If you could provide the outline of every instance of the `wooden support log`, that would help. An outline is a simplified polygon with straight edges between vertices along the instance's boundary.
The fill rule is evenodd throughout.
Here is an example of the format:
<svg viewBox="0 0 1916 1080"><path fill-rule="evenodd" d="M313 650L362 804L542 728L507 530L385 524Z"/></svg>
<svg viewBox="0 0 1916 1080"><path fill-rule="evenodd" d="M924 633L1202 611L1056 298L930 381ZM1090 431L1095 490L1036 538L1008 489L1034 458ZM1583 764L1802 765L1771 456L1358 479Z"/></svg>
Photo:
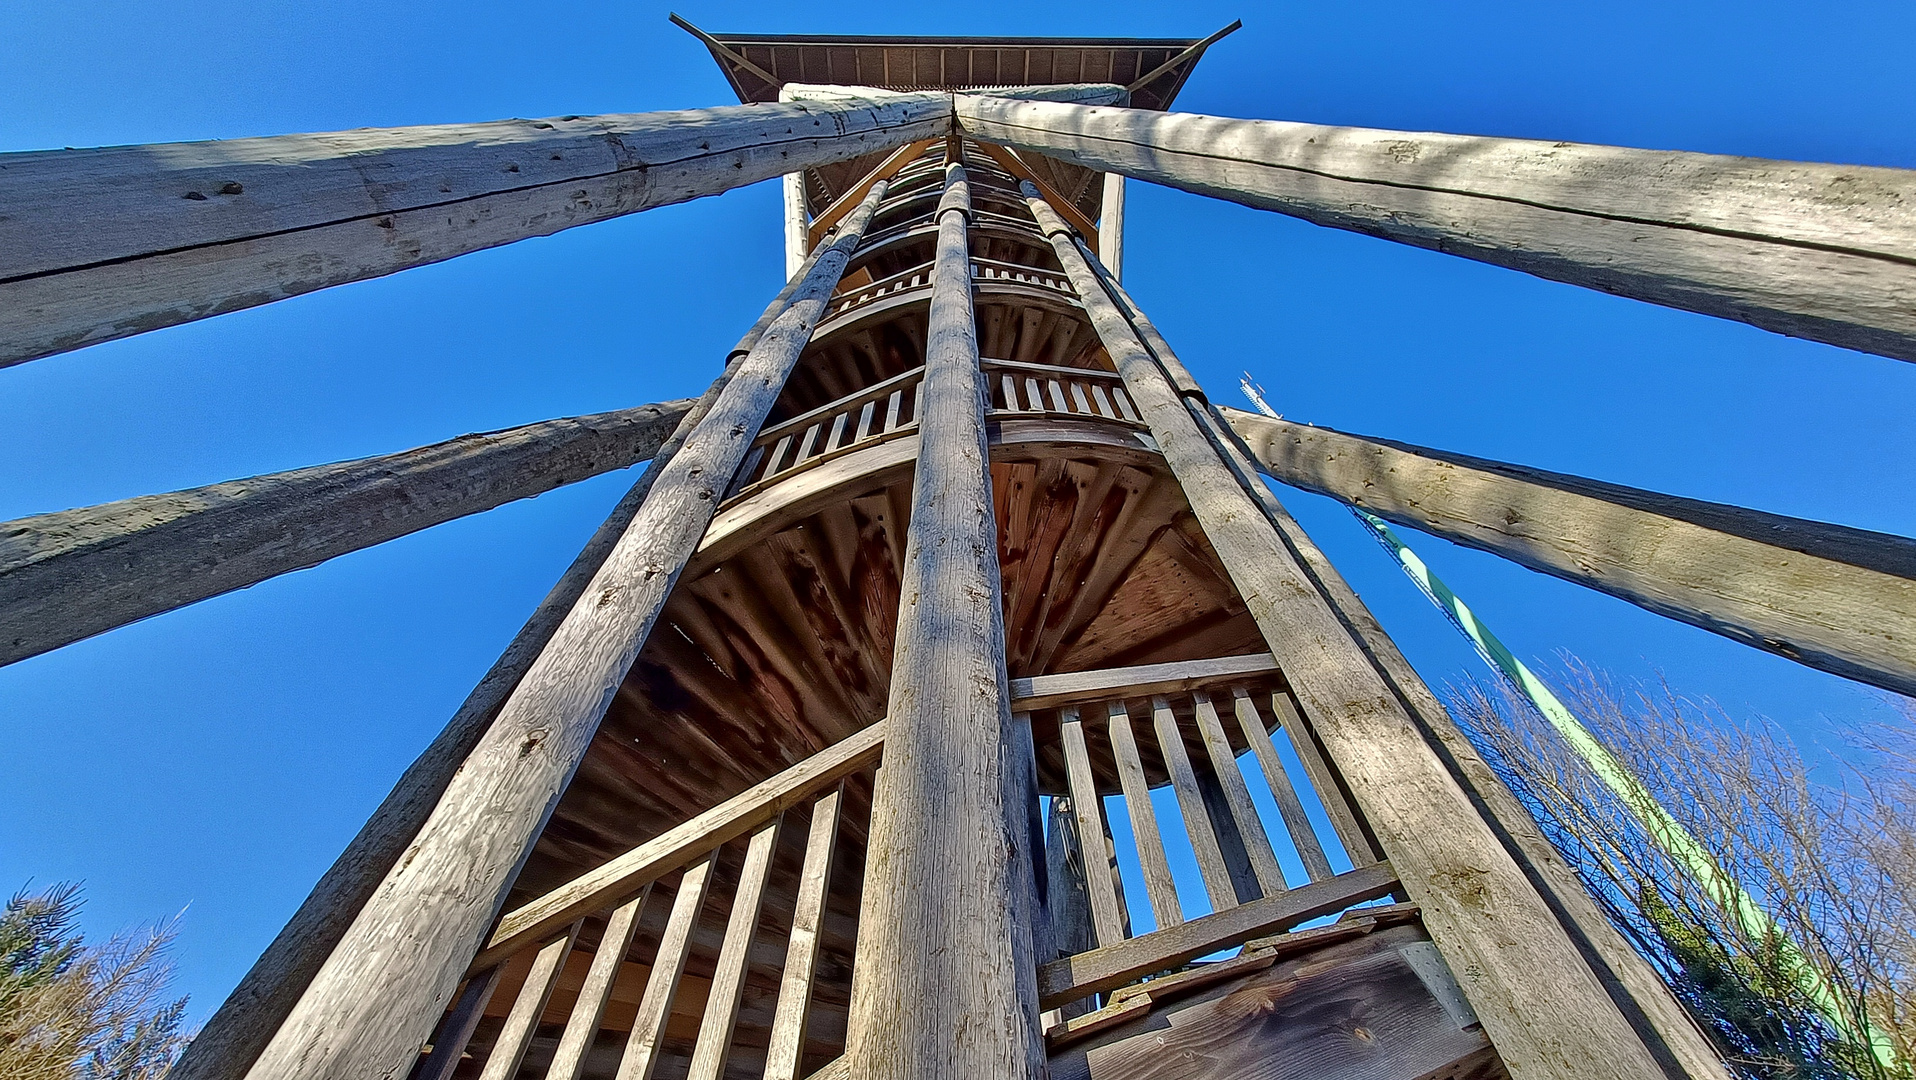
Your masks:
<svg viewBox="0 0 1916 1080"><path fill-rule="evenodd" d="M1493 772L1342 577L1261 480L1246 447L1206 399L1152 323L1111 276L1093 262L1108 291L1184 397L1185 404L1323 598L1351 634L1508 853L1523 872L1617 1006L1670 1078L1724 1080L1728 1075L1715 1050L1660 977L1606 917L1529 814ZM1366 860L1371 841L1351 818L1342 794L1318 781L1320 797L1354 861ZM1270 702L1288 728L1302 764L1315 776L1324 771L1314 736L1303 728L1288 695L1277 693Z"/></svg>
<svg viewBox="0 0 1916 1080"><path fill-rule="evenodd" d="M1027 196L1137 408L1323 744L1355 797L1410 896L1424 910L1427 927L1454 970L1469 972L1466 992L1514 1079L1658 1078L1664 1071L1600 984L1553 915L1415 726L1412 720L1239 482L1071 238L1069 227L1027 186Z"/></svg>
<svg viewBox="0 0 1916 1080"><path fill-rule="evenodd" d="M243 1077L361 910L409 845L506 700L590 584L685 441L709 413L736 368L789 306L826 248L818 248L808 258L804 273L791 279L729 353L719 376L688 412L645 469L444 728L407 770L288 922L187 1047L168 1075L173 1080L236 1080Z"/></svg>
<svg viewBox="0 0 1916 1080"><path fill-rule="evenodd" d="M1114 279L1122 277L1125 192L1125 176L1117 173L1105 173L1102 181L1101 208L1097 229L1096 249L1102 262Z"/></svg>
<svg viewBox="0 0 1916 1080"><path fill-rule="evenodd" d="M283 472L0 523L0 666L109 630L455 519L651 458L694 404L683 400L463 437L399 453Z"/></svg>
<svg viewBox="0 0 1916 1080"><path fill-rule="evenodd" d="M1641 300L1745 322L1781 333L1916 362L1916 171L1522 140L1345 128L959 95L955 107L963 131L974 138L1047 154L1095 170L1112 172Z"/></svg>
<svg viewBox="0 0 1916 1080"><path fill-rule="evenodd" d="M1595 588L1648 609L1817 668L1906 695L1916 695L1916 540L1669 495L1229 410L1220 410L1264 472L1282 482L1351 503L1380 517L1511 559L1523 566Z"/></svg>
<svg viewBox="0 0 1916 1080"><path fill-rule="evenodd" d="M690 199L941 134L950 126L947 95L924 93L650 113L383 129L217 141L0 155L0 342L0 367L24 361Z"/></svg>
<svg viewBox="0 0 1916 1080"><path fill-rule="evenodd" d="M1013 863L1028 825L1026 807L1007 805L1014 772L1026 768L1010 714L1001 589L967 237L970 200L963 167L952 164L937 215L939 235L927 340L923 406L889 700L885 761L876 783L845 1056L853 1080L1008 1080L1043 1075L1045 1052L1038 1008L1029 893Z"/></svg>
<svg viewBox="0 0 1916 1080"><path fill-rule="evenodd" d="M385 1075L408 1065L464 974L538 833L582 758L600 721L806 343L884 190L883 184L819 259L723 388L709 412L659 474L654 488L581 597L515 686L405 853L363 908L247 1075L258 1080L298 1077L333 1080Z"/></svg>

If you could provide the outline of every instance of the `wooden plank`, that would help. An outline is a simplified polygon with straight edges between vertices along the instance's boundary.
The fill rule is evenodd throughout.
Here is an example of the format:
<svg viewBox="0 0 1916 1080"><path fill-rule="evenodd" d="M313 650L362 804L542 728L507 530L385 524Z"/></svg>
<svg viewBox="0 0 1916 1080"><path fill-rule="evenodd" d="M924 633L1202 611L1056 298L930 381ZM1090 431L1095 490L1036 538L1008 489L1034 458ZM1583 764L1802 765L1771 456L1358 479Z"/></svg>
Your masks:
<svg viewBox="0 0 1916 1080"><path fill-rule="evenodd" d="M1012 863L1027 822L1026 807L1009 805L1006 796L1019 768L1004 658L1003 601L968 250L969 189L962 166L950 165L937 214L939 232L928 326L918 449L889 697L886 763L877 780L858 944L858 986L851 1001L846 1052L853 1080L940 1076L1003 1080L1043 1074L1045 1056L1035 989L1030 897Z"/></svg>
<svg viewBox="0 0 1916 1080"><path fill-rule="evenodd" d="M1466 994L1516 1080L1611 1077L1641 1080L1664 1075L1651 1052L1606 991L1560 923L1418 729L1415 722L1249 495L1088 263L1063 224L1028 187L1025 193L1083 301L1087 314L1206 534L1289 682L1310 724L1349 787L1452 968L1472 972Z"/></svg>
<svg viewBox="0 0 1916 1080"><path fill-rule="evenodd" d="M1255 675L1277 674L1279 666L1268 652L1248 655L1095 670L1015 679L1010 683L1015 704L1018 709L1033 711L1102 700L1115 696L1140 697L1189 691L1204 684Z"/></svg>
<svg viewBox="0 0 1916 1080"><path fill-rule="evenodd" d="M429 1051L411 1080L451 1080L479 1023L484 1017L484 1011L500 979L503 969L502 965L470 978L462 989L451 1010L435 1033Z"/></svg>
<svg viewBox="0 0 1916 1080"><path fill-rule="evenodd" d="M1212 767L1228 806L1229 812L1244 843L1251 868L1263 895L1272 896L1288 889L1270 841L1262 825L1210 696L1201 690L1193 693L1196 724Z"/></svg>
<svg viewBox="0 0 1916 1080"><path fill-rule="evenodd" d="M773 820L798 803L877 762L884 748L886 724L881 721L818 753L504 916L484 949L473 961L473 970L480 970L500 957L511 955L531 941L587 912L597 910L653 880Z"/></svg>
<svg viewBox="0 0 1916 1080"><path fill-rule="evenodd" d="M1669 495L1224 409L1220 411L1265 473L1282 482L1337 498L1391 521L1508 558L1521 565L1608 593L1650 610L1819 669L1906 695L1916 695L1916 540Z"/></svg>
<svg viewBox="0 0 1916 1080"><path fill-rule="evenodd" d="M790 280L728 354L723 370L679 425L442 730L409 768L287 923L174 1063L169 1075L174 1080L236 1080L244 1076L371 897L419 831L503 704L576 604L649 497L658 478L713 407L736 367L789 305L826 249L809 254L805 274Z"/></svg>
<svg viewBox="0 0 1916 1080"><path fill-rule="evenodd" d="M579 1080L584 1070L613 988L638 925L638 920L651 888L649 883L641 893L612 911L551 1061L545 1073L545 1080Z"/></svg>
<svg viewBox="0 0 1916 1080"><path fill-rule="evenodd" d="M1315 881L1331 877L1333 872L1321 844L1250 694L1241 687L1233 687L1235 714L1245 737L1257 759L1275 803L1310 880Z"/></svg>
<svg viewBox="0 0 1916 1080"><path fill-rule="evenodd" d="M767 1064L762 1080L797 1080L802 1061L806 1031L817 968L818 946L831 879L844 787L842 783L813 803L811 824L795 902L791 931L767 1052Z"/></svg>
<svg viewBox="0 0 1916 1080"><path fill-rule="evenodd" d="M1065 757L1071 809L1078 826L1077 833L1083 851L1094 933L1099 946L1114 944L1125 939L1124 918L1119 904L1120 886L1117 868L1107 856L1104 838L1106 833L1101 804L1091 766L1080 714L1075 707L1067 707L1060 715L1061 744Z"/></svg>
<svg viewBox="0 0 1916 1080"><path fill-rule="evenodd" d="M763 899L779 829L777 820L757 831L750 840L717 961L688 1072L688 1080L721 1080L729 1053Z"/></svg>
<svg viewBox="0 0 1916 1080"><path fill-rule="evenodd" d="M1143 875L1144 884L1159 929L1183 923L1183 915L1136 744L1128 711L1122 701L1113 701L1108 708L1108 730Z"/></svg>
<svg viewBox="0 0 1916 1080"><path fill-rule="evenodd" d="M235 310L701 196L937 135L949 127L949 100L944 94L916 94L859 102L763 104L640 114L494 122L0 155L0 307L0 366Z"/></svg>
<svg viewBox="0 0 1916 1080"><path fill-rule="evenodd" d="M0 522L0 665L449 521L636 463L651 457L691 409L690 399L461 437L412 450Z"/></svg>
<svg viewBox="0 0 1916 1080"><path fill-rule="evenodd" d="M707 894L718 857L715 853L684 871L648 979L616 1076L616 1080L650 1080L658 1063L666 1027L672 1011L672 1004L690 952L692 937Z"/></svg>
<svg viewBox="0 0 1916 1080"><path fill-rule="evenodd" d="M1573 870L1537 826L1535 820L1490 768L1340 574L1259 478L1247 453L1214 411L1195 410L1244 487L1307 570L1327 602L1364 645L1364 649L1410 714L1415 717L1457 782L1483 811L1504 847L1539 892L1614 1001L1670 1076L1705 1080L1727 1080L1728 1073L1713 1046L1659 976L1597 906ZM1139 315L1141 329L1150 323Z"/></svg>
<svg viewBox="0 0 1916 1080"><path fill-rule="evenodd" d="M1374 236L1455 254L1606 292L1744 322L1777 332L1907 360L1916 356L1916 171L1510 139L1387 131L1009 100L963 94L955 96L958 121L972 137Z"/></svg>
<svg viewBox="0 0 1916 1080"><path fill-rule="evenodd" d="M1387 863L1374 865L1188 921L1176 927L1161 930L1046 964L1038 971L1041 1002L1048 1007L1095 993L1105 993L1143 977L1180 966L1194 959L1266 934L1281 932L1302 923L1390 893L1399 884Z"/></svg>
<svg viewBox="0 0 1916 1080"><path fill-rule="evenodd" d="M343 1080L409 1067L502 907L510 882L588 747L605 709L617 691L801 352L882 191L882 183L837 241L827 247L785 308L742 360L680 452L660 470L655 487L571 611L566 615L450 781L419 833L357 916L248 1074L264 1080L289 1074Z"/></svg>
<svg viewBox="0 0 1916 1080"><path fill-rule="evenodd" d="M1281 727L1285 729L1295 752L1352 865L1363 865L1381 858L1368 831L1351 806L1339 776L1320 751L1314 735L1290 695L1280 690L1270 693L1269 703Z"/></svg>
<svg viewBox="0 0 1916 1080"><path fill-rule="evenodd" d="M575 922L564 934L541 946L480 1074L480 1080L512 1080L516 1075L578 934L581 925Z"/></svg>
<svg viewBox="0 0 1916 1080"><path fill-rule="evenodd" d="M1214 911L1222 911L1237 904L1238 898L1194 774L1173 709L1168 699L1160 695L1152 698L1153 725L1203 881Z"/></svg>

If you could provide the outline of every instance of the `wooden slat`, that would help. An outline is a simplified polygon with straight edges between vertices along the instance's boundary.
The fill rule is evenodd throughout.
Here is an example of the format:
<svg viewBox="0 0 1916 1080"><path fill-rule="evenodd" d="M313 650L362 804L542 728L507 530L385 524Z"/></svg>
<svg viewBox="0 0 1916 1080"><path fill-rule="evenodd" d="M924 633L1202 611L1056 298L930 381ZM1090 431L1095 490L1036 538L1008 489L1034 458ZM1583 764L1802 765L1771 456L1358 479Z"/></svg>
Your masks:
<svg viewBox="0 0 1916 1080"><path fill-rule="evenodd" d="M496 988L503 970L503 965L472 977L462 989L451 1010L436 1032L428 1054L411 1080L451 1080L479 1023L484 1017L484 1010Z"/></svg>
<svg viewBox="0 0 1916 1080"><path fill-rule="evenodd" d="M1080 714L1075 707L1066 707L1060 715L1060 731L1073 813L1077 820L1092 912L1094 933L1100 947L1124 940L1124 921L1118 898L1120 889L1117 869L1111 862L1105 849L1105 829L1101 804L1091 766Z"/></svg>
<svg viewBox="0 0 1916 1080"><path fill-rule="evenodd" d="M764 894L779 831L777 820L756 832L749 842L688 1072L688 1080L721 1080L729 1053Z"/></svg>
<svg viewBox="0 0 1916 1080"><path fill-rule="evenodd" d="M578 934L581 925L575 922L564 934L540 947L538 952L480 1074L480 1080L512 1080L516 1075Z"/></svg>
<svg viewBox="0 0 1916 1080"><path fill-rule="evenodd" d="M496 959L513 953L530 941L584 913L596 910L665 874L774 819L799 802L876 762L883 749L886 725L881 721L701 814L504 916L486 947L474 962L473 970L481 970Z"/></svg>
<svg viewBox="0 0 1916 1080"><path fill-rule="evenodd" d="M792 925L768 1047L764 1080L797 1080L803 1056L806 1029L816 974L819 941L830 884L844 788L842 784L813 803L811 824L795 902Z"/></svg>
<svg viewBox="0 0 1916 1080"><path fill-rule="evenodd" d="M1188 921L1183 924L1055 961L1039 969L1040 1000L1047 1008L1095 993L1107 992L1146 976L1181 966L1191 960L1266 934L1280 932L1296 925L1390 893L1398 884L1387 863L1374 865Z"/></svg>
<svg viewBox="0 0 1916 1080"><path fill-rule="evenodd" d="M1916 694L1916 540L1690 499L1228 410L1221 411L1265 473L1282 482L1339 499L1389 520L1511 559L1520 565L1602 591L1644 608L1816 668L1906 695Z"/></svg>
<svg viewBox="0 0 1916 1080"><path fill-rule="evenodd" d="M1296 704L1287 692L1274 691L1268 700L1280 726L1286 731L1292 746L1352 865L1363 865L1382 858L1345 795L1336 773L1320 751L1310 729L1304 723Z"/></svg>
<svg viewBox="0 0 1916 1080"><path fill-rule="evenodd" d="M608 1001L637 927L639 917L651 888L649 884L638 896L614 909L607 920L606 926L545 1075L545 1080L580 1080Z"/></svg>
<svg viewBox="0 0 1916 1080"><path fill-rule="evenodd" d="M716 853L688 868L682 877L638 1008L615 1080L650 1080L659 1060L666 1026L689 953L693 934L710 885L717 858Z"/></svg>
<svg viewBox="0 0 1916 1080"><path fill-rule="evenodd" d="M1916 362L1916 171L1511 139L1361 129L1004 100L961 94L955 99L959 122L973 137L1382 238L1463 256L1614 294L1749 323L1781 333Z"/></svg>
<svg viewBox="0 0 1916 1080"><path fill-rule="evenodd" d="M404 128L0 155L0 328L0 366L389 273L564 229L729 190L804 168L842 161L936 134L949 125L949 99L941 94L889 96L882 101L735 106L684 111Z"/></svg>
<svg viewBox="0 0 1916 1080"><path fill-rule="evenodd" d="M1243 841L1252 871L1264 896L1273 896L1288 888L1270 841L1259 818L1209 694L1198 690L1193 695L1196 724L1213 771L1223 792L1230 814Z"/></svg>
<svg viewBox="0 0 1916 1080"><path fill-rule="evenodd" d="M1279 672L1277 664L1268 652L1249 655L1106 669L1013 679L1011 685L1016 708L1033 711L1104 700L1116 695L1137 698L1188 691L1207 683Z"/></svg>
<svg viewBox="0 0 1916 1080"><path fill-rule="evenodd" d="M1108 706L1108 730L1143 875L1144 884L1158 928L1165 928L1183 923L1183 915L1136 744L1129 714L1123 702L1117 701Z"/></svg>
<svg viewBox="0 0 1916 1080"><path fill-rule="evenodd" d="M1316 881L1331 877L1333 872L1323 848L1250 694L1241 687L1233 687L1234 708L1241 730L1257 759L1275 803L1310 880Z"/></svg>
<svg viewBox="0 0 1916 1080"><path fill-rule="evenodd" d="M694 405L684 400L473 435L393 454L295 470L0 522L0 666L82 639L433 526L645 460L657 450Z"/></svg>
<svg viewBox="0 0 1916 1080"><path fill-rule="evenodd" d="M1152 697L1153 725L1203 881L1214 911L1222 911L1239 903L1217 836L1208 815L1170 700L1161 695Z"/></svg>

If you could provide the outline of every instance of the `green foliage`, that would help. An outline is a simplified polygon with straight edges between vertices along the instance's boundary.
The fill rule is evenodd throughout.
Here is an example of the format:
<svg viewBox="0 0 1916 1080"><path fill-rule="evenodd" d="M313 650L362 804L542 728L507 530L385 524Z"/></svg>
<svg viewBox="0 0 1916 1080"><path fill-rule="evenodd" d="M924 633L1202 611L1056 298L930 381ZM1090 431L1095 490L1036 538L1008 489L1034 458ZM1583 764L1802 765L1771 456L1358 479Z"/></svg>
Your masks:
<svg viewBox="0 0 1916 1080"><path fill-rule="evenodd" d="M165 999L165 990L172 972L164 954L173 934L167 926L115 937L103 946L87 946L76 924L82 899L77 884L61 884L38 893L17 892L0 912L0 1076L12 1080L159 1080L190 1036L181 1032L187 999Z"/></svg>

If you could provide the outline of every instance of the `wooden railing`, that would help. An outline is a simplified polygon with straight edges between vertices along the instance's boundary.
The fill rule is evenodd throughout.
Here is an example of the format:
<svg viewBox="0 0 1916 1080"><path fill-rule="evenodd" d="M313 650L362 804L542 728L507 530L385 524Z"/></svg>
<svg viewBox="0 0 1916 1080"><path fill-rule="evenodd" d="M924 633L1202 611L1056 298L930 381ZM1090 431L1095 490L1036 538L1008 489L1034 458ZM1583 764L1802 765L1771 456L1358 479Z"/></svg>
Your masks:
<svg viewBox="0 0 1916 1080"><path fill-rule="evenodd" d="M894 294L920 289L929 290L932 284L932 264L927 262L843 291L833 297L828 307L826 317L831 318ZM1047 289L1075 300L1076 294L1067 276L1060 271L1047 270L999 260L975 258L971 261L974 281L1025 285Z"/></svg>
<svg viewBox="0 0 1916 1080"><path fill-rule="evenodd" d="M475 1031L506 970L526 970L503 1024L484 1052L482 1080L510 1080L517 1074L574 946L589 922L600 929L599 940L545 1076L554 1080L577 1080L602 1032L606 1008L631 949L639 919L655 887L677 874L669 915L647 967L646 985L625 1039L616 1075L624 1080L649 1080L659 1063L696 929L705 908L722 847L749 836L708 992L702 1005L678 1004L701 1013L687 1074L693 1080L717 1080L724 1075L782 818L788 809L810 802L810 824L762 1076L769 1080L794 1080L799 1075L832 863L839 844L840 813L846 779L875 767L883 746L883 724L872 726L505 916L470 967L466 984L442 1023L413 1080L446 1080L469 1049Z"/></svg>
<svg viewBox="0 0 1916 1080"><path fill-rule="evenodd" d="M795 471L816 466L855 449L911 434L917 429L923 372L920 366L834 402L763 430L750 450L728 499L743 495ZM987 406L993 419L1045 415L1093 419L1140 429L1144 428L1116 372L994 360L982 361L990 394Z"/></svg>
<svg viewBox="0 0 1916 1080"><path fill-rule="evenodd" d="M449 1080L463 1059L476 1059L480 1080L515 1080L523 1066L551 1080L579 1080L591 1054L600 1073L614 1048L619 1080L649 1080L667 1052L667 1021L696 1018L673 1037L673 1066L693 1080L717 1080L726 1075L753 955L779 951L757 939L781 822L788 811L809 805L807 832L769 1030L752 1038L733 1069L769 1080L796 1080L804 1063L832 865L859 830L840 827L847 784L876 770L883 751L885 725L881 721L504 916L471 964L465 982L413 1073L412 1080ZM1189 961L1390 894L1398 882L1374 854L1281 691L1275 662L1265 654L1012 680L1013 707L1023 722L1055 718L1064 763L1078 835L1103 841L1107 835L1084 716L1103 716L1092 733L1110 746L1130 821L1158 929L1131 937L1122 916L1122 885L1114 858L1075 859L1087 868L1098 938L1094 947L1039 967L1040 1002L1047 1010L1187 965ZM1214 911L1187 919L1182 915L1147 790L1147 767L1168 772ZM1213 701L1230 701L1244 739L1266 778L1309 881L1290 888L1279 868ZM745 850L706 992L681 984L723 849L743 840ZM1257 703L1268 699L1303 764L1335 834L1317 837L1286 774ZM1156 743L1152 761L1139 754L1128 702L1148 701ZM672 896L655 948L633 948L648 902L663 908ZM1354 868L1334 874L1324 848L1341 840ZM622 976L627 985L624 1010L614 1025L607 1014ZM579 942L598 941L585 965L567 963ZM569 1008L552 1000L561 983L577 992ZM1204 765L1194 769L1185 744L1202 744ZM533 1060L527 1055L543 1023L547 1031ZM1053 1033L1075 1038L1083 1032L1061 1024ZM1222 790L1222 798L1203 794L1200 782ZM495 1022L474 1039L487 1015ZM635 1012L631 993L643 981ZM1189 703L1189 718L1173 702Z"/></svg>
<svg viewBox="0 0 1916 1080"><path fill-rule="evenodd" d="M1083 867L1094 947L1042 967L1040 999L1047 1010L1180 966L1198 957L1394 892L1397 879L1379 857L1267 654L1014 681L1013 694L1028 716L1055 715L1068 790L1070 823L1079 848L1068 863ZM1149 791L1167 783L1175 796L1174 807L1203 887L1204 899L1181 896L1172 872L1166 831ZM1134 868L1157 929L1135 935L1125 898L1125 863ZM1129 824L1130 851L1120 853L1109 823L1120 815ZM1247 773L1269 794L1274 821L1260 814ZM1278 746L1283 743L1301 768L1303 795ZM1327 828L1320 832L1306 808L1305 794L1317 804ZM1105 790L1113 773L1121 795L1105 795ZM1285 861L1302 880L1286 877ZM1334 859L1351 867L1338 874Z"/></svg>

